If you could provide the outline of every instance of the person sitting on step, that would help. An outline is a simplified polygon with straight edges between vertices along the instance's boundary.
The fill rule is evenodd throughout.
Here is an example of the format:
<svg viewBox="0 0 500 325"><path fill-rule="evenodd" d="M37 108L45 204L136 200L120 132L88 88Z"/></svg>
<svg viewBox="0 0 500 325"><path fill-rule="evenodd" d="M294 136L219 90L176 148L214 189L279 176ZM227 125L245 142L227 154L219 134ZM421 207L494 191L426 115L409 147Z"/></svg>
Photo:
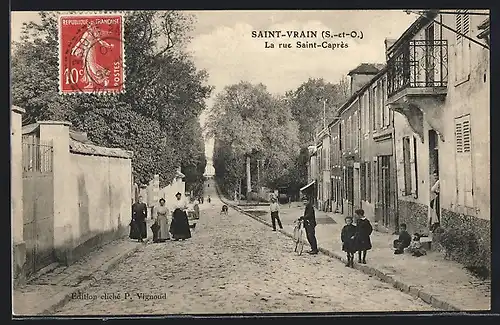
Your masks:
<svg viewBox="0 0 500 325"><path fill-rule="evenodd" d="M400 230L398 239L394 240L393 245L395 249L394 254L401 254L403 253L405 248L409 247L412 239L410 235L407 231L407 227L404 223L400 225Z"/></svg>

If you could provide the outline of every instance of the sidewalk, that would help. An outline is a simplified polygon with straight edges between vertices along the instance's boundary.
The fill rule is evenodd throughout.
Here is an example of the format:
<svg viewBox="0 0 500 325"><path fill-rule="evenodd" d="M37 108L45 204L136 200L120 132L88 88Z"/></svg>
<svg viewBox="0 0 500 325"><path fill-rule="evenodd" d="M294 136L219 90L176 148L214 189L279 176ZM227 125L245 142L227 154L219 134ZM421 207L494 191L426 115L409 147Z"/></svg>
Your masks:
<svg viewBox="0 0 500 325"><path fill-rule="evenodd" d="M491 306L491 281L482 281L476 278L456 262L445 260L442 253L435 251L431 251L425 256L417 258L407 254L399 255L393 255L392 241L397 237L390 234L374 231L371 237L373 248L367 255L367 264L355 264L355 269L376 277L383 281L391 284L402 291L420 298L438 309L453 311L453 310L468 311L489 310ZM320 251L345 262L345 253L341 250L340 233L344 223L344 217L339 214L316 211L316 218L323 220L333 219L335 223L326 223L318 222L316 233ZM304 207L298 203L292 203L290 208L288 204L280 207L280 217L284 228L281 232L292 238L294 221L303 214ZM250 207L244 210L240 207L236 206L236 202L221 198L230 206L270 226L270 217L266 207L256 207L252 209L264 212L266 214L249 213Z"/></svg>
<svg viewBox="0 0 500 325"><path fill-rule="evenodd" d="M47 273L30 280L27 284L15 289L13 295L13 315L18 316L26 316L47 315L52 313L71 299L72 295L79 292L83 293L105 274L108 271L139 249L145 245L124 238L116 240L93 251L83 258L68 267L60 266Z"/></svg>

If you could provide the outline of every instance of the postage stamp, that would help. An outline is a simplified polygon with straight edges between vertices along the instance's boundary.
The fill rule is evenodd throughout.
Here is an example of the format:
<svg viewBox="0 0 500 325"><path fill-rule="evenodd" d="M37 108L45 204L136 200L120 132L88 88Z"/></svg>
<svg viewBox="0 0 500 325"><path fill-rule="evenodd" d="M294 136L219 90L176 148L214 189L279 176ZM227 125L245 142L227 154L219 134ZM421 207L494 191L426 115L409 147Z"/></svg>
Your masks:
<svg viewBox="0 0 500 325"><path fill-rule="evenodd" d="M125 67L123 34L124 16L120 14L109 14L85 14L65 15L59 16L59 90L61 94L84 93L104 94L109 93L123 93L125 89Z"/></svg>

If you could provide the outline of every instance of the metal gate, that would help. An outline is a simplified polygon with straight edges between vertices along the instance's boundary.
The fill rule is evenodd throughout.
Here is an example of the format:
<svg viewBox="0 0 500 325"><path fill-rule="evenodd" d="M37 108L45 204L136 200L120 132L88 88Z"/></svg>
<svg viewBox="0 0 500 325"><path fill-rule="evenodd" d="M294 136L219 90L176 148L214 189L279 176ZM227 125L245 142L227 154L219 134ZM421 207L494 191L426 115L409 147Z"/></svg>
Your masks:
<svg viewBox="0 0 500 325"><path fill-rule="evenodd" d="M54 199L52 166L53 152L52 146L40 144L35 141L24 142L23 138L23 216L24 240L26 244L26 275L28 276L48 265L54 261Z"/></svg>

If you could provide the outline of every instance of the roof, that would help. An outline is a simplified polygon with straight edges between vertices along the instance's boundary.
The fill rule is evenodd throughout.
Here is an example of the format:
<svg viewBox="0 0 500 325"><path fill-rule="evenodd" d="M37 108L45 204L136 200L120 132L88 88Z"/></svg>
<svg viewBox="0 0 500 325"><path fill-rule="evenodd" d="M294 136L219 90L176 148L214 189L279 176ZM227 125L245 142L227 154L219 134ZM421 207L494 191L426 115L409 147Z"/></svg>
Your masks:
<svg viewBox="0 0 500 325"><path fill-rule="evenodd" d="M374 75L376 74L383 68L384 64L374 63L361 63L359 66L354 69L350 71L349 70L348 76L350 76L354 74L361 74Z"/></svg>
<svg viewBox="0 0 500 325"><path fill-rule="evenodd" d="M342 113L344 111L355 101L360 94L361 94L369 87L378 80L381 76L385 74L387 70L387 65L382 65L382 67L378 72L370 81L365 84L359 89L349 97L349 98L338 110L339 117ZM333 121L328 124L328 127L332 126L335 122L339 121L341 119L334 119Z"/></svg>
<svg viewBox="0 0 500 325"><path fill-rule="evenodd" d="M412 25L408 28L403 33L389 48L388 46L387 52L392 52L393 50L398 48L400 44L413 37L421 30L421 28L427 24L435 18L438 14L439 10L426 10L425 13L418 17Z"/></svg>

